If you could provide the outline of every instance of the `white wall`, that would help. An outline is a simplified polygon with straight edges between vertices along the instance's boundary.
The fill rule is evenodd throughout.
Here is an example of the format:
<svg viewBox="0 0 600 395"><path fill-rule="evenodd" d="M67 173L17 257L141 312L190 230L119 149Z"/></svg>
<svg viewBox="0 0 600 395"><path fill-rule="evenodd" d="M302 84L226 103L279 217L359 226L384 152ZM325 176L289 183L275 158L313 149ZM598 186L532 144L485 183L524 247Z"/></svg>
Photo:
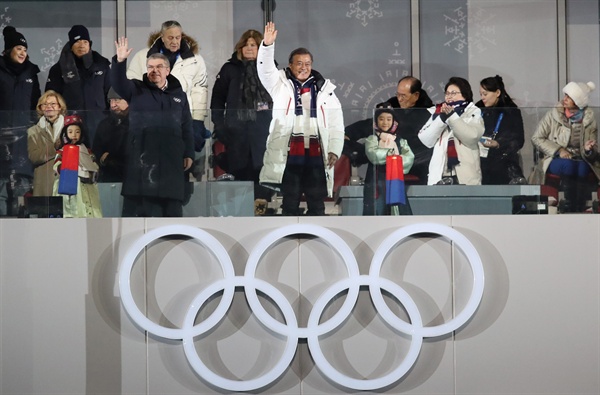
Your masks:
<svg viewBox="0 0 600 395"><path fill-rule="evenodd" d="M171 224L183 224L205 230L221 244L232 261L236 275L242 276L250 253L267 234L292 223L322 225L342 239L357 260L361 274L366 274L379 244L394 231L413 223L431 222L450 226L468 238L481 256L485 274L483 301L470 321L459 330L447 336L425 340L418 359L405 378L377 392L417 394L479 394L600 393L600 250L600 217L592 215L552 216L493 216L330 218L249 218L53 220L0 220L0 395L57 393L158 394L229 393L210 386L196 375L187 362L181 342L144 335L122 308L116 280L119 265L129 248L147 231ZM469 267L463 253L444 238L421 234L397 245L384 261L382 275L402 287L413 298L427 326L445 323L463 309L472 283ZM196 293L221 277L217 260L200 244L186 239L173 239L154 244L137 259L130 283L139 306L156 324L177 328ZM342 259L316 237L292 237L279 242L261 259L257 276L276 287L288 301L303 327L316 301L331 284L346 277ZM357 379L381 377L403 360L410 338L391 330L369 300L369 292L363 288L353 313L335 333L321 340L326 357L337 370ZM227 316L206 336L196 339L196 348L207 365L217 373L232 379L254 379L274 365L282 353L282 339L265 330L244 300L244 293L239 288ZM317 369L305 343L301 341L289 369L263 392L298 394L355 392L333 384ZM385 301L400 318L406 317L404 309L393 297ZM199 320L205 319L221 299L211 299L200 313ZM345 299L343 295L326 310L323 320L335 313ZM282 315L266 297L262 304L276 318Z"/></svg>

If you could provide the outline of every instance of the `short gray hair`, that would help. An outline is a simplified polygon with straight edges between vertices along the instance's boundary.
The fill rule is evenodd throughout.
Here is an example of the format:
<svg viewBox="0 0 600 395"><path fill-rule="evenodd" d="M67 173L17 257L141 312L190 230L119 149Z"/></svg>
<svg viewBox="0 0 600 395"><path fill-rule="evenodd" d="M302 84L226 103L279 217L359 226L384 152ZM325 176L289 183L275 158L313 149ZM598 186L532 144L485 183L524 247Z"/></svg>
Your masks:
<svg viewBox="0 0 600 395"><path fill-rule="evenodd" d="M173 20L169 20L162 23L161 28L161 35L163 35L165 31L169 29L174 27L178 27L182 32L183 30L181 24L177 21Z"/></svg>

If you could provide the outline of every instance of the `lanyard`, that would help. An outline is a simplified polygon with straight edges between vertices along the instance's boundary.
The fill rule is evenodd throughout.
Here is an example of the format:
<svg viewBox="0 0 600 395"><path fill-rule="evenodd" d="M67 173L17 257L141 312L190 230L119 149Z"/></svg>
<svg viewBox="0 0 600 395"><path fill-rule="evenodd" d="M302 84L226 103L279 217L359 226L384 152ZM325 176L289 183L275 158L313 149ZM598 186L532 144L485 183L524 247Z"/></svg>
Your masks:
<svg viewBox="0 0 600 395"><path fill-rule="evenodd" d="M496 125L492 134L492 139L496 139L495 138L499 130L500 125L503 118L504 113L500 113L500 114L497 121Z"/></svg>

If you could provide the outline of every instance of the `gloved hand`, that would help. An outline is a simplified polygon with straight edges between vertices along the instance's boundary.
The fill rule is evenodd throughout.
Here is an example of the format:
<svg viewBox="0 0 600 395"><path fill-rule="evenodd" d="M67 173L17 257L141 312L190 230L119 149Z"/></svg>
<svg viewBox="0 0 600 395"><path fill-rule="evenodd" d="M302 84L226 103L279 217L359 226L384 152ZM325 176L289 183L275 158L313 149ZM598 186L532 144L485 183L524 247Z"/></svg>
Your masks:
<svg viewBox="0 0 600 395"><path fill-rule="evenodd" d="M193 120L194 143L195 151L200 152L203 148L205 144L205 140L211 136L210 131L207 130L204 124L204 121L198 120Z"/></svg>

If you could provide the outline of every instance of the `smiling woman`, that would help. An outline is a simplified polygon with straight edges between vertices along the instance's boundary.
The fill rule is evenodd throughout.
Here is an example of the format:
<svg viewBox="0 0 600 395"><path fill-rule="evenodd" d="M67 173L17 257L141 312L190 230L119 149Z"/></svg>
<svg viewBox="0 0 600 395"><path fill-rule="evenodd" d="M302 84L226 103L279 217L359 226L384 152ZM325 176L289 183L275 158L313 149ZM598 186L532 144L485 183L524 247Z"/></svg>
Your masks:
<svg viewBox="0 0 600 395"><path fill-rule="evenodd" d="M484 127L480 110L472 103L473 97L471 86L467 80L459 77L451 77L445 86L445 102L436 105L432 110L433 114L419 132L419 137L424 145L433 149L432 157L429 166L428 185L438 184L443 185L455 184L476 185L481 185L481 175L478 143L484 132Z"/></svg>

